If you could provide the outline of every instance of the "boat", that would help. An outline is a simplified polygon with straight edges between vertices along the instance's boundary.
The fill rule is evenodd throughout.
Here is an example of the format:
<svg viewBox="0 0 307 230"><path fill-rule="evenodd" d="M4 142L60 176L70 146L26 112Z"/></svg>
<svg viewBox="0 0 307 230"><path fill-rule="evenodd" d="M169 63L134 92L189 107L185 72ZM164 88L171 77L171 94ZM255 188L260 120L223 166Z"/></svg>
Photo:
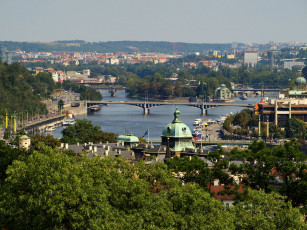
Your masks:
<svg viewBox="0 0 307 230"><path fill-rule="evenodd" d="M98 105L94 105L92 106L91 106L87 109L91 112L96 112L100 111L101 107Z"/></svg>
<svg viewBox="0 0 307 230"><path fill-rule="evenodd" d="M247 100L248 99L246 95L243 95L239 98L242 100Z"/></svg>
<svg viewBox="0 0 307 230"><path fill-rule="evenodd" d="M197 126L201 125L201 121L202 122L200 118L199 119L195 119L194 124L193 122L193 126Z"/></svg>
<svg viewBox="0 0 307 230"><path fill-rule="evenodd" d="M221 116L219 117L215 120L217 123L224 122L225 121L227 117L225 116Z"/></svg>
<svg viewBox="0 0 307 230"><path fill-rule="evenodd" d="M63 122L63 126L72 125L76 124L75 123L75 119L67 119Z"/></svg>
<svg viewBox="0 0 307 230"><path fill-rule="evenodd" d="M53 126L49 126L46 128L46 132L51 132L55 130L55 127Z"/></svg>

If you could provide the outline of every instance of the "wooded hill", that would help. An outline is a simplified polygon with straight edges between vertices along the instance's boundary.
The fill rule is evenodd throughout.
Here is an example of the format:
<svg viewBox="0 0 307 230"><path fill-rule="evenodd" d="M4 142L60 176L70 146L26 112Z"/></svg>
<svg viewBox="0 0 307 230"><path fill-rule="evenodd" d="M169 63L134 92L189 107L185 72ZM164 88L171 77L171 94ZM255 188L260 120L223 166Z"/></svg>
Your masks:
<svg viewBox="0 0 307 230"><path fill-rule="evenodd" d="M218 50L226 50L231 49L231 44L220 44L198 43L189 43L177 42L179 43L168 42L160 41L162 42L146 41L118 41L96 42L88 42L80 40L65 41L45 42L46 43L38 42L22 42L4 41L0 41L0 46L5 46L9 51L18 49L23 50L27 52L63 52L61 51L70 52L103 52L101 53L110 52L125 52L129 53L138 52L152 52L173 54L174 50L174 43L175 47L176 53L180 53L199 52L203 52L211 49Z"/></svg>
<svg viewBox="0 0 307 230"><path fill-rule="evenodd" d="M45 109L45 105L41 103L41 99L49 97L55 87L55 83L53 82L51 74L47 73L41 73L36 77L31 74L27 69L16 63L10 65L4 64L0 61L0 115L4 116L6 109L7 109L9 114L11 114L15 111L18 113L26 111L30 114L31 113L43 113Z"/></svg>

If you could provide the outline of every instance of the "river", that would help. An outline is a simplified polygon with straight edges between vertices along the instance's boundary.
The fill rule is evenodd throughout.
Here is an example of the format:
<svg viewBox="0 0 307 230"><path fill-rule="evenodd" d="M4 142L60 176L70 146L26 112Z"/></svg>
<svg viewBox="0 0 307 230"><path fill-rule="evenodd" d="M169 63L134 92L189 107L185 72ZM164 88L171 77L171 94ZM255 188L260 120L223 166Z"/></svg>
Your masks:
<svg viewBox="0 0 307 230"><path fill-rule="evenodd" d="M123 134L127 130L137 136L143 136L148 128L149 130L149 139L160 139L163 129L168 123L172 122L174 116L173 113L176 109L176 105L166 105L160 106L150 109L150 114L145 116L142 108L129 105L114 104L109 106L102 106L100 111L95 113L89 113L83 116L76 116L80 119L86 118L92 121L94 125L100 126L103 131L112 132L119 134ZM180 120L190 127L191 131L193 130L193 126L194 120L198 118L213 119L213 120L224 115L241 111L244 107L227 106L221 107L216 107L208 109L208 115L202 118L200 109L189 106L179 105L178 107L181 113ZM100 90L104 100L109 101L133 101L133 99L128 98L124 90L118 90L115 97L111 97L108 90ZM251 97L243 101L238 98L234 98L236 103L255 103L260 101L260 96L256 97ZM53 131L52 135L59 138L63 135L61 135L62 126Z"/></svg>

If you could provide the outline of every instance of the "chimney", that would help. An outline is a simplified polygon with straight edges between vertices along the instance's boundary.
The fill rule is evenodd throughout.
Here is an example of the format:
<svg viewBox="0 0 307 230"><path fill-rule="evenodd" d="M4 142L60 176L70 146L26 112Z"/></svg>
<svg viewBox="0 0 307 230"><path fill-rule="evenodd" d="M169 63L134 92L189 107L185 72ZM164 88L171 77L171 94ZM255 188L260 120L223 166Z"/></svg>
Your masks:
<svg viewBox="0 0 307 230"><path fill-rule="evenodd" d="M118 149L118 154L121 155L121 149Z"/></svg>
<svg viewBox="0 0 307 230"><path fill-rule="evenodd" d="M91 151L92 150L92 146L89 146L89 150Z"/></svg>
<svg viewBox="0 0 307 230"><path fill-rule="evenodd" d="M97 150L97 146L94 146L94 151L96 154Z"/></svg>
<svg viewBox="0 0 307 230"><path fill-rule="evenodd" d="M87 143L84 143L84 146L87 146Z"/></svg>
<svg viewBox="0 0 307 230"><path fill-rule="evenodd" d="M102 145L103 148L105 148L105 145Z"/></svg>
<svg viewBox="0 0 307 230"><path fill-rule="evenodd" d="M64 148L64 143L61 143L61 148Z"/></svg>
<svg viewBox="0 0 307 230"><path fill-rule="evenodd" d="M65 143L65 149L68 149L68 143Z"/></svg>
<svg viewBox="0 0 307 230"><path fill-rule="evenodd" d="M109 155L109 151L107 150L105 150L105 156L107 157Z"/></svg>

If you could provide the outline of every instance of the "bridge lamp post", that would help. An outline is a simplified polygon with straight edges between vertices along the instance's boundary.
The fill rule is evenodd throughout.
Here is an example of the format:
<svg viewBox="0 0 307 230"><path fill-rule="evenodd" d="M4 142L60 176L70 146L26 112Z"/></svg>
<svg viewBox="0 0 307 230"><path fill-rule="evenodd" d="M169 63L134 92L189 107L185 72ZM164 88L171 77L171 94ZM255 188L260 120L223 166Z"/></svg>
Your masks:
<svg viewBox="0 0 307 230"><path fill-rule="evenodd" d="M269 137L269 117L270 116L266 115L267 121L267 128L266 132L267 130L266 135L268 139Z"/></svg>
<svg viewBox="0 0 307 230"><path fill-rule="evenodd" d="M26 122L27 120L26 124L28 124L29 119L28 118L28 111L27 110L23 111L27 113L27 119Z"/></svg>
<svg viewBox="0 0 307 230"><path fill-rule="evenodd" d="M258 116L259 120L258 129L258 134L260 140L261 137L261 115L259 114Z"/></svg>

